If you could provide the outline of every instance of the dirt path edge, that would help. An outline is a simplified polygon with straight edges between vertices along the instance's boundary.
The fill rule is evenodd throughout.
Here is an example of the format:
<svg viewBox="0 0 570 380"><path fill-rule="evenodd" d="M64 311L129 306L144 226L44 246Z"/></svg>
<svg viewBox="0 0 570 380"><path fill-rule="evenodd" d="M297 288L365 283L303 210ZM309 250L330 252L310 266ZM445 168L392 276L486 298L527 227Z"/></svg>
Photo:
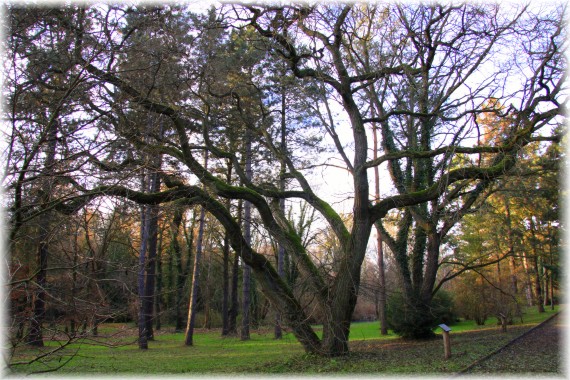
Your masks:
<svg viewBox="0 0 570 380"><path fill-rule="evenodd" d="M455 374L458 376L465 374L469 371L474 367L483 362L487 360L491 357L499 353L505 349L518 341L530 333L546 324L559 315L561 311L559 311L549 317L545 320L535 326L534 326L522 334L513 339L503 346L499 348L485 356L475 361L467 367L460 371Z"/></svg>

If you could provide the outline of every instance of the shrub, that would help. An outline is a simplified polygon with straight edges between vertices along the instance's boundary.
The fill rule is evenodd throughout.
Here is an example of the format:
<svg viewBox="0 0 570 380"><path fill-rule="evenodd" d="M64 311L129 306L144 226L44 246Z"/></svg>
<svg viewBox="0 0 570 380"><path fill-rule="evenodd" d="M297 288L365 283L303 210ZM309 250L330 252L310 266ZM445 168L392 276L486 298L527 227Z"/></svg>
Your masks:
<svg viewBox="0 0 570 380"><path fill-rule="evenodd" d="M453 311L453 299L447 292L440 291L433 297L432 301L428 304L422 302L417 298L409 299L400 292L396 292L390 295L387 304L387 316L389 327L397 334L404 338L417 339L426 339L435 336L433 329L441 323L451 324L455 321L456 317Z"/></svg>

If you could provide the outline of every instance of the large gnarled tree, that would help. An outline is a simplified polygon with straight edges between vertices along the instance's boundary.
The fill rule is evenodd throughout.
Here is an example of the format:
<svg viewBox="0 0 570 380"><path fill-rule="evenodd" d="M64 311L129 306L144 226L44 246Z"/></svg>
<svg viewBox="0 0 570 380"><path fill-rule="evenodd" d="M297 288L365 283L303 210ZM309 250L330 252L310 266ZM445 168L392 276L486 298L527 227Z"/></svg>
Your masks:
<svg viewBox="0 0 570 380"><path fill-rule="evenodd" d="M171 56L161 56L151 65L137 67L157 79L170 58L180 60L179 70L168 94L139 84L117 64L133 31L113 32L122 21L122 8L88 8L88 16L96 22L70 18L61 12L61 24L75 39L73 64L90 74L90 112L103 116L110 136L121 139L123 147L113 145L113 153L106 156L104 148L91 158L98 168L119 167L129 160L128 149L164 157L162 189L151 193L138 191L132 179L114 180L111 175L95 183L74 181L72 175L67 176L77 193L50 202L51 207L70 212L98 196L124 197L146 206L177 201L200 205L223 225L232 248L251 269L261 289L308 353L332 356L347 354L350 324L359 290L361 268L374 224L378 225L391 209L405 208L398 237L384 236L404 245L414 219L418 253L424 248L419 244L444 223L434 212L441 204L456 202L459 211L468 206L482 184L504 175L514 166L520 148L543 136L538 134L562 115L561 98L564 63L559 56L561 28L549 27L541 38L545 45L525 51L529 61L519 62L519 66L492 65L494 55L501 46L516 43L516 30L523 32L533 18L531 11L474 5L401 7L397 6L320 5L312 6L222 6L215 22L202 23L196 16L190 40ZM331 156L314 155L312 163L297 158L310 155L308 132L288 130L286 144L280 143L279 124L268 104L279 97L280 89L264 86L262 70L272 60L283 60L302 86L297 95L311 101L325 97L337 103L339 117L317 127L321 135L327 134L333 154L350 174L352 214L349 223L317 191L309 169L327 165ZM269 258L256 251L248 242L227 200L239 200L250 203L262 227L295 263L323 318L323 335L320 339L312 328L306 310ZM279 204L284 200L296 200L310 205L332 229L340 244L332 275L323 273L311 258L294 226ZM228 65L212 57L198 55L193 45L204 36L200 27L239 27L244 33L239 42L229 34L220 37L220 55L234 43L243 44L256 59ZM476 135L476 115L483 110L514 119L513 131L498 145L471 144L467 139ZM252 157L260 171L248 176L243 153L229 148L225 136L235 130L232 114L256 114L245 127L257 145ZM128 122L128 108L163 115L164 135L145 136ZM372 169L387 162L394 180L396 193L375 201L370 186ZM521 99L506 110L484 109L485 99L498 94L492 90L484 92L486 83L499 90L501 96ZM370 123L379 123L382 131L382 154L372 160ZM436 251L429 255L421 291L432 294ZM531 74L520 83L505 85L521 64L531 68ZM493 157L484 162L466 160L459 165L452 159L459 153L470 156L484 153ZM535 19L536 26L561 24L562 16ZM230 161L235 179L217 173L215 168L225 168ZM459 75L452 68L462 59L467 60ZM168 42L175 47L179 34L168 34ZM209 157L208 170L200 162L207 150ZM454 126L448 136L442 135L449 126ZM280 178L287 178L287 186L282 188ZM275 173L273 182L268 179L267 173ZM437 241L427 244L435 249ZM492 74L477 79L484 72Z"/></svg>

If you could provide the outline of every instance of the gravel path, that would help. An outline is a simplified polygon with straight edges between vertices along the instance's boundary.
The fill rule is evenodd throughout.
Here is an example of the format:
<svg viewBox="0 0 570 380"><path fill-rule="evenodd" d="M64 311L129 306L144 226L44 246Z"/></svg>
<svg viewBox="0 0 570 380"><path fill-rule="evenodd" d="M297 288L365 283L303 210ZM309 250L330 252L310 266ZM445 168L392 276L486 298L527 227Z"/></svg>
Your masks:
<svg viewBox="0 0 570 380"><path fill-rule="evenodd" d="M543 324L538 326L524 335L516 339L506 346L491 356L484 359L463 373L468 374L513 373L520 374L525 373L529 374L562 375L566 372L562 360L562 329L566 327L563 318L558 314Z"/></svg>

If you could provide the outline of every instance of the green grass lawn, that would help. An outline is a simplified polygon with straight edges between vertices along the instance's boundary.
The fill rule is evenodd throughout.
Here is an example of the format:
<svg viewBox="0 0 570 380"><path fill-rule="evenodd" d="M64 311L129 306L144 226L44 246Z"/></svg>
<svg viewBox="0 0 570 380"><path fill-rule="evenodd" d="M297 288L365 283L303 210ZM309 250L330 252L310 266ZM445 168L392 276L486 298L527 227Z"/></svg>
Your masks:
<svg viewBox="0 0 570 380"><path fill-rule="evenodd" d="M136 330L132 325L119 336L113 334L128 326L117 324L106 324L99 328L100 338L75 343L56 353L29 365L13 365L11 371L15 373L27 373L50 370L67 363L54 374L169 374L192 373L197 374L252 373L396 373L422 374L459 371L477 359L489 353L556 312L548 310L544 315L528 308L523 317L523 324L518 319L506 334L501 333L495 319L490 318L484 326L477 326L471 321L462 321L452 325L452 359L446 361L441 357L443 353L441 338L419 342L404 341L391 332L386 336L380 336L378 322L361 322L352 324L350 337L351 355L341 358L322 358L306 355L292 334L286 333L281 341L273 339L272 330L252 332L250 341L242 341L238 338L220 338L220 330L200 331L195 334L193 347L183 346L184 333L160 332L154 341L149 342L149 348L146 352L138 349L135 339ZM11 363L26 362L42 353L57 347L60 342L50 341L44 349L40 350L21 347L16 350Z"/></svg>

